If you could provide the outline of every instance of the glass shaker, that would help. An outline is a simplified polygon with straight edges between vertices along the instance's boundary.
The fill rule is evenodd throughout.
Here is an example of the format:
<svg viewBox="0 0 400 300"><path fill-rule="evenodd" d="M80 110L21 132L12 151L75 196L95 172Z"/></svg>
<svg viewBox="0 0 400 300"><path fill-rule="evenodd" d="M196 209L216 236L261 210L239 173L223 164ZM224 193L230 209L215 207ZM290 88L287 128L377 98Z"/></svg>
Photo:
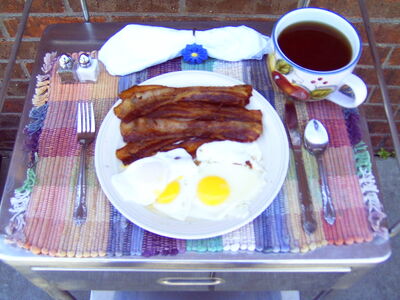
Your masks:
<svg viewBox="0 0 400 300"><path fill-rule="evenodd" d="M77 76L76 78L74 59L73 61L72 57L67 54L62 54L59 58L58 63L59 61L59 67L58 65L57 73L59 76L61 83L65 84L68 83L74 83L78 81Z"/></svg>
<svg viewBox="0 0 400 300"><path fill-rule="evenodd" d="M96 82L98 78L99 72L99 67L98 60L85 53L81 53L79 57L78 63L78 67L76 71L77 76L79 80L79 82L83 83L90 82Z"/></svg>

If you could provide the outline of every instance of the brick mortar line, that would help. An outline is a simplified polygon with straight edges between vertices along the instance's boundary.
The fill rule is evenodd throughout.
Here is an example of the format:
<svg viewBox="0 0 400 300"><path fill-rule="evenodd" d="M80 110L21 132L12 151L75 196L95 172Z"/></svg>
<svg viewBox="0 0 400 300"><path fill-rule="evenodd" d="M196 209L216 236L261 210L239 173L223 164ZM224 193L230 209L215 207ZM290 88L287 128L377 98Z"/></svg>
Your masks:
<svg viewBox="0 0 400 300"><path fill-rule="evenodd" d="M400 109L400 105L399 107L398 105L393 114L393 118L396 119L398 117Z"/></svg>
<svg viewBox="0 0 400 300"><path fill-rule="evenodd" d="M379 102L377 103L368 103L368 106L378 106L376 107L380 106L383 106L383 103ZM399 106L400 104L394 104L392 103L393 106Z"/></svg>
<svg viewBox="0 0 400 300"><path fill-rule="evenodd" d="M62 0L62 1L64 4L65 9L68 13L72 13L73 11L70 5L68 0Z"/></svg>
<svg viewBox="0 0 400 300"><path fill-rule="evenodd" d="M387 121L386 117L382 119L371 119L367 118L369 122L383 122L387 123ZM395 120L395 122L400 124L400 120ZM394 112L393 115L395 114Z"/></svg>
<svg viewBox="0 0 400 300"><path fill-rule="evenodd" d="M20 112L1 112L0 115L5 116L21 116L22 113Z"/></svg>
<svg viewBox="0 0 400 300"><path fill-rule="evenodd" d="M376 43L376 46L381 47L391 47L398 48L400 45L400 40L399 43ZM361 43L364 48L365 46L369 46L369 42L365 41Z"/></svg>
<svg viewBox="0 0 400 300"><path fill-rule="evenodd" d="M398 90L400 89L400 85L386 85L387 88L393 90ZM371 87L375 87L375 86L379 88L379 85L368 85Z"/></svg>
<svg viewBox="0 0 400 300"><path fill-rule="evenodd" d="M35 61L35 59L18 59L17 58L16 63L34 63ZM8 63L9 60L7 59L0 59L0 63Z"/></svg>
<svg viewBox="0 0 400 300"><path fill-rule="evenodd" d="M363 69L374 69L374 66L372 65L358 64L357 63L356 68ZM382 66L383 69L399 69L400 67L399 65L392 65L388 66Z"/></svg>
<svg viewBox="0 0 400 300"><path fill-rule="evenodd" d="M400 90L400 85L387 85L385 86L389 89L389 93L391 91ZM379 91L380 87L378 84L367 84L368 87L371 88L371 92L372 94L372 89L377 88Z"/></svg>
<svg viewBox="0 0 400 300"><path fill-rule="evenodd" d="M12 78L11 77L10 82L28 82L32 79L29 78L25 79L21 78L17 79L19 78Z"/></svg>
<svg viewBox="0 0 400 300"><path fill-rule="evenodd" d="M18 129L17 125L7 124L9 125L4 125L0 127L1 130L11 130ZM8 116L3 116L3 114L2 116L3 112L0 116L5 118L9 117L7 118L11 118ZM17 123L19 124L19 119Z"/></svg>
<svg viewBox="0 0 400 300"><path fill-rule="evenodd" d="M18 130L19 128L20 127L10 126L2 126L1 128L0 126L0 130ZM10 143L10 140L6 140L4 141L9 141Z"/></svg>
<svg viewBox="0 0 400 300"><path fill-rule="evenodd" d="M385 47L390 49L389 50L385 57L380 57L382 56L378 54L378 56L379 60L383 59L381 65L383 68L389 66L390 66L390 62L392 54L394 50L394 49L393 45L392 47ZM370 54L373 58L373 54L371 53ZM370 51L372 49L371 47ZM372 59L373 61L375 60L373 59Z"/></svg>
<svg viewBox="0 0 400 300"><path fill-rule="evenodd" d="M21 61L20 66L24 74L27 78L31 79L31 75L26 65L26 62L22 62Z"/></svg>
<svg viewBox="0 0 400 300"><path fill-rule="evenodd" d="M89 12L90 16L132 16L169 16L178 17L213 17L217 16L221 17L247 17L252 19L259 18L278 18L283 14L251 14L223 13L200 13L184 12L186 11L175 13L171 12L167 13L159 12ZM73 12L71 8L71 12L51 13L30 13L30 16L35 17L53 17L58 16L71 17L82 16L82 12ZM400 18L370 18L370 23L391 24L400 24ZM21 17L22 13L0 13L0 19L4 19L16 17ZM362 23L363 21L361 17L351 17L347 18L350 22L357 23Z"/></svg>
<svg viewBox="0 0 400 300"><path fill-rule="evenodd" d="M90 17L97 16L95 17L110 16L129 16L152 17L159 16L182 17L216 17L214 16L222 17L243 17L258 18L262 17L267 18L272 18L277 19L282 15L264 14L243 14L221 13L209 13L205 14L199 13L193 13L187 12L179 13L167 12L169 13L157 12L89 12ZM75 12L69 13L64 12L62 13L31 13L29 17L82 17L82 12ZM10 14L4 13L0 13L0 19L7 19L17 17L21 17L21 14L14 13Z"/></svg>
<svg viewBox="0 0 400 300"><path fill-rule="evenodd" d="M382 64L381 66L383 70L398 70L400 69L400 65L386 65ZM362 69L374 69L374 66L372 65L357 65L357 68Z"/></svg>
<svg viewBox="0 0 400 300"><path fill-rule="evenodd" d="M390 66L389 62L390 62L391 57L395 49L395 47L390 47L390 49L386 56L386 57L383 62L382 65L384 67Z"/></svg>
<svg viewBox="0 0 400 300"><path fill-rule="evenodd" d="M370 92L367 92L367 97L364 103L366 103L366 104L370 102L371 99L373 94L374 94L376 88L374 87L369 87L371 88Z"/></svg>
<svg viewBox="0 0 400 300"><path fill-rule="evenodd" d="M387 123L387 120L385 119L379 119L371 120L367 118L368 120L368 122L381 123ZM384 135L388 134L386 135L390 136L390 135L389 131L388 133L370 133L370 136L376 136L374 137Z"/></svg>
<svg viewBox="0 0 400 300"><path fill-rule="evenodd" d="M179 7L178 9L179 13L183 13L186 12L186 0L179 0Z"/></svg>
<svg viewBox="0 0 400 300"><path fill-rule="evenodd" d="M370 100L371 102L372 95L374 95L377 88L376 87L372 87L370 92L368 93L367 94L367 98L364 103L366 104L366 105L371 103Z"/></svg>
<svg viewBox="0 0 400 300"><path fill-rule="evenodd" d="M26 97L26 95L22 96L13 95L15 96L11 95L7 95L6 99L25 99Z"/></svg>
<svg viewBox="0 0 400 300"><path fill-rule="evenodd" d="M22 41L29 42L38 42L40 41L40 37L36 38L37 37L24 37L23 36ZM2 37L4 38L0 38L4 41L15 41L15 37Z"/></svg>
<svg viewBox="0 0 400 300"><path fill-rule="evenodd" d="M3 37L3 39L8 38L10 38L10 36L7 29L6 28L4 23L3 20L0 19L0 29L2 33Z"/></svg>

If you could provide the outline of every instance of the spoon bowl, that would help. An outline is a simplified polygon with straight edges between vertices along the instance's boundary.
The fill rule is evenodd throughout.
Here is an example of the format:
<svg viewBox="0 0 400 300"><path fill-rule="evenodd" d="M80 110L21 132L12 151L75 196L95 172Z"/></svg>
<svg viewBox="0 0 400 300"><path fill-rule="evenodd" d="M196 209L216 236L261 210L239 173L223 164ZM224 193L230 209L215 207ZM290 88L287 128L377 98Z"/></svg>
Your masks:
<svg viewBox="0 0 400 300"><path fill-rule="evenodd" d="M321 122L315 119L311 119L307 124L305 128L304 135L304 144L307 150L316 157L319 172L321 189L321 193L323 205L324 218L328 224L333 225L336 219L336 216L330 192L325 169L322 156L328 146L329 142L329 138L327 130Z"/></svg>
<svg viewBox="0 0 400 300"><path fill-rule="evenodd" d="M304 142L306 147L312 154L317 155L321 155L326 149L329 143L329 137L327 131L322 123L315 119L311 119L307 124L304 133Z"/></svg>

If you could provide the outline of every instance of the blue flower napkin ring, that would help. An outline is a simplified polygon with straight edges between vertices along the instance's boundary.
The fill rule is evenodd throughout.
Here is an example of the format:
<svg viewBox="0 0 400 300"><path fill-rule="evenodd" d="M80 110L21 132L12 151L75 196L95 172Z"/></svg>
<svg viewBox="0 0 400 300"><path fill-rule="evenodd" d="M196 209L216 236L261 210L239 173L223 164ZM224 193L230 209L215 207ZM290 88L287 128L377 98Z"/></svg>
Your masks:
<svg viewBox="0 0 400 300"><path fill-rule="evenodd" d="M183 56L183 60L187 63L192 64L199 64L203 62L208 59L208 54L206 49L201 45L194 43L192 44L187 44L185 48L181 51L181 55ZM193 37L195 37L195 29L193 29Z"/></svg>

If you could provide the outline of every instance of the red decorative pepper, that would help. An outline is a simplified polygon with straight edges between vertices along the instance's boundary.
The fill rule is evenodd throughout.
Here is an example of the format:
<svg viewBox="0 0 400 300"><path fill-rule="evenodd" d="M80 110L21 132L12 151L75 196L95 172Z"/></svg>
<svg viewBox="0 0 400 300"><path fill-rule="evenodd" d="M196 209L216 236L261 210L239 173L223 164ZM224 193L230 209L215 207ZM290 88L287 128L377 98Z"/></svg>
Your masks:
<svg viewBox="0 0 400 300"><path fill-rule="evenodd" d="M297 99L302 100L308 100L309 98L309 92L303 88L299 86L296 86L290 83L283 75L276 71L272 71L272 77L275 82L278 86L281 89L286 93L291 96Z"/></svg>

